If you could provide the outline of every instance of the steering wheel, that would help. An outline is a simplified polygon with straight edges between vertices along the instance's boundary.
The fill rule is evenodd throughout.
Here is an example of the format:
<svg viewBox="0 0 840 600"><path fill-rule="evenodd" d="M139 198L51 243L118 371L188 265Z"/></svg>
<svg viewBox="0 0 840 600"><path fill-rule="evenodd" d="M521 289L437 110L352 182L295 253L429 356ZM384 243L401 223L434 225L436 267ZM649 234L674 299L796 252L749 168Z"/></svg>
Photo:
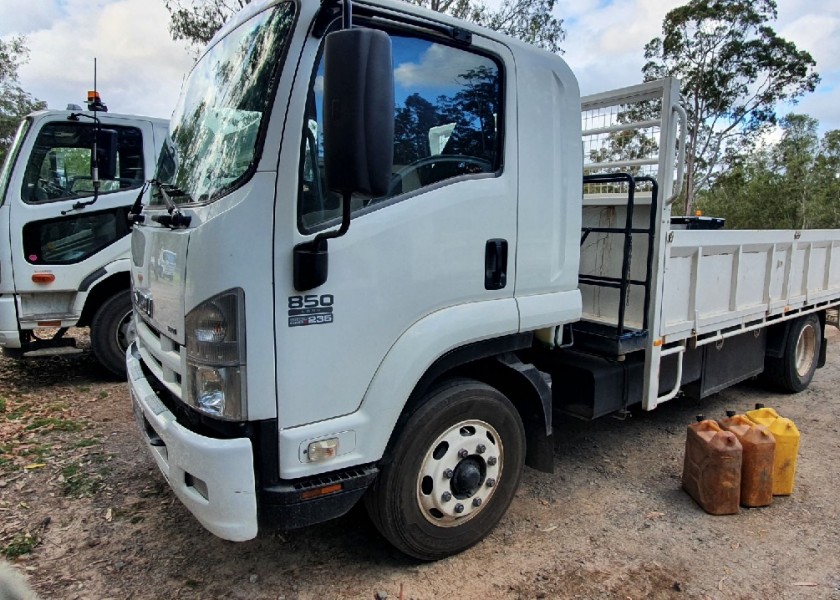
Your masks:
<svg viewBox="0 0 840 600"><path fill-rule="evenodd" d="M63 197L78 197L78 194L67 188L65 188L58 184L45 178L39 177L37 185L47 196L51 200Z"/></svg>
<svg viewBox="0 0 840 600"><path fill-rule="evenodd" d="M388 197L395 195L397 189L408 175L423 168L446 164L455 165L459 172L452 175L445 175L424 183L424 185L458 175L476 173L486 173L492 171L492 163L485 159L473 156L459 155L434 155L421 158L401 168L393 174L391 183L388 190Z"/></svg>

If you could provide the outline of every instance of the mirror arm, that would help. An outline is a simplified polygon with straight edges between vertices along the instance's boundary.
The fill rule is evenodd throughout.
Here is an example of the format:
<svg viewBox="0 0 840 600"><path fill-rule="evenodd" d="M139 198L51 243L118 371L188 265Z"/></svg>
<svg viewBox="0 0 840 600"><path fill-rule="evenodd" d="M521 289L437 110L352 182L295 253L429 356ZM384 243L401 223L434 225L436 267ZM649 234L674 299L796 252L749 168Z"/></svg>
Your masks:
<svg viewBox="0 0 840 600"><path fill-rule="evenodd" d="M343 0L343 29L348 29L348 30L352 28L352 0Z"/></svg>
<svg viewBox="0 0 840 600"><path fill-rule="evenodd" d="M346 234L349 228L351 219L351 203L352 193L346 191L343 193L342 206L342 220L340 228L317 234L311 242L313 248L317 248L321 246L321 242L326 240L340 237Z"/></svg>

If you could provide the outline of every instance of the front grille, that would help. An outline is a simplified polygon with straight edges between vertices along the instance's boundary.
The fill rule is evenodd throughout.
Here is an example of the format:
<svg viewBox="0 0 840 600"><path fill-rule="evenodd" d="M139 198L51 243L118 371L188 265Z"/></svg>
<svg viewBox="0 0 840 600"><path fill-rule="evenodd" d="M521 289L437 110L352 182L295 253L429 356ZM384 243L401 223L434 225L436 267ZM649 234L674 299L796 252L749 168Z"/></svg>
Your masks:
<svg viewBox="0 0 840 600"><path fill-rule="evenodd" d="M137 323L137 337L141 358L153 376L177 398L183 399L182 382L185 365L185 348L158 330L141 318L135 316Z"/></svg>

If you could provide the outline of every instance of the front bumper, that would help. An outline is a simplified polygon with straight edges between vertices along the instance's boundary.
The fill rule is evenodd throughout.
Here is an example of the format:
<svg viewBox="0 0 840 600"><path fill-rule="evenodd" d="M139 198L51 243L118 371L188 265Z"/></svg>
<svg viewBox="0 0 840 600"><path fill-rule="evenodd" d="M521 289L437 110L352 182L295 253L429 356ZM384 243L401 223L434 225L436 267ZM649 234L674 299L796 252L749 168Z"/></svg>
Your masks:
<svg viewBox="0 0 840 600"><path fill-rule="evenodd" d="M15 299L14 295L6 295L0 296L0 347L14 349L22 348L18 329L17 312Z"/></svg>
<svg viewBox="0 0 840 600"><path fill-rule="evenodd" d="M233 541L243 541L255 538L258 530L256 486L252 444L248 438L219 439L203 436L189 430L177 422L175 415L161 402L146 379L140 364L139 354L134 342L127 352L128 383L134 411L142 437L161 471L178 498L207 530L221 538Z"/></svg>

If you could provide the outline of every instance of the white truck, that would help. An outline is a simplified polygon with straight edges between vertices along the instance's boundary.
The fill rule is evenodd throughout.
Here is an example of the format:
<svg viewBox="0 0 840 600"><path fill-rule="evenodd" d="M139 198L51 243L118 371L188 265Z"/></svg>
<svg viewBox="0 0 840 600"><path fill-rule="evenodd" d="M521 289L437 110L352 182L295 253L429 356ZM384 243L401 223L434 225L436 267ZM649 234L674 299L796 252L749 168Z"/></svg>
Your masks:
<svg viewBox="0 0 840 600"><path fill-rule="evenodd" d="M638 404L647 411L684 393L699 398L764 371L790 392L805 388L824 357L824 313L840 299L840 231L708 231L670 228L670 206L681 185L684 122L677 81L668 79L584 98L564 59L489 31L394 0L299 2L265 0L252 3L220 31L193 69L173 117L151 204L144 207L132 234L132 279L137 336L126 355L130 393L138 425L158 466L178 497L207 529L226 540L250 540L264 527L296 528L342 515L362 498L375 525L395 547L426 561L457 553L483 539L504 514L518 486L524 464L551 472L553 419L566 415L591 419ZM167 252L172 277L156 275L155 264Z"/></svg>
<svg viewBox="0 0 840 600"><path fill-rule="evenodd" d="M77 342L66 334L69 327L90 326L91 348L99 362L116 375L125 376L125 351L133 336L129 276L130 246L128 211L146 180L151 178L168 126L167 120L78 109L33 112L22 121L0 174L0 321L0 346L11 356L26 357L69 351ZM96 143L98 191L93 181L94 143Z"/></svg>

